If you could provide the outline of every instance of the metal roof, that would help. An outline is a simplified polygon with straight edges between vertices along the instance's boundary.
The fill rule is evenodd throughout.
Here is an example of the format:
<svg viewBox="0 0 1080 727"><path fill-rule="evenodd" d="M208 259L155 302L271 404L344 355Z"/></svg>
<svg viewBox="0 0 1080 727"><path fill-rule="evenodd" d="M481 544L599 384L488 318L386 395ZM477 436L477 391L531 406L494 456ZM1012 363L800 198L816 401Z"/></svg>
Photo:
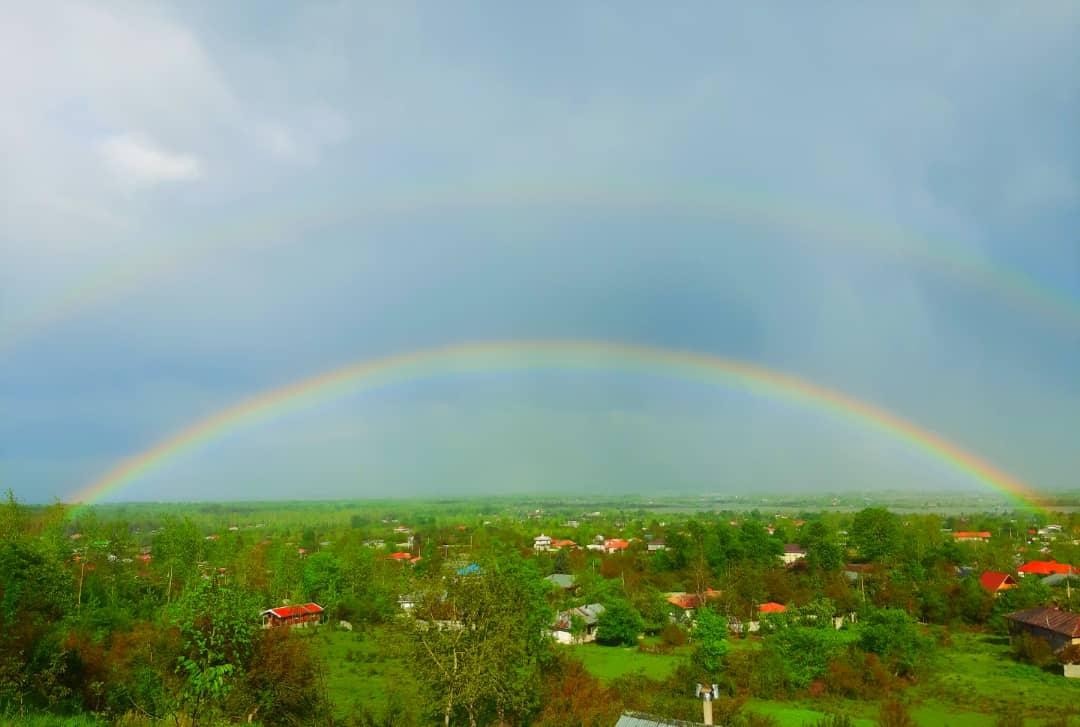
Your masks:
<svg viewBox="0 0 1080 727"><path fill-rule="evenodd" d="M615 727L696 727L702 723L661 718L654 715L636 712L625 712L620 717Z"/></svg>
<svg viewBox="0 0 1080 727"><path fill-rule="evenodd" d="M1075 614L1053 608L1034 608L1008 614L1006 617L1012 621L1037 627L1073 638L1080 638L1080 615Z"/></svg>

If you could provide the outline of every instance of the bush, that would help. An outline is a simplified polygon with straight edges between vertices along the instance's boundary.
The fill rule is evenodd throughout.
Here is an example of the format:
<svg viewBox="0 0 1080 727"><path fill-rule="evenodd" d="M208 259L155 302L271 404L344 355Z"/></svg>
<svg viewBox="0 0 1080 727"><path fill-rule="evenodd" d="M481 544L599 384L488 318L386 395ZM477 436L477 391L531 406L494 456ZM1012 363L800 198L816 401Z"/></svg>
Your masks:
<svg viewBox="0 0 1080 727"><path fill-rule="evenodd" d="M903 704L897 701L890 701L883 704L879 713L877 724L881 727L916 727L916 724Z"/></svg>
<svg viewBox="0 0 1080 727"><path fill-rule="evenodd" d="M661 631L661 640L665 645L673 647L681 646L687 644L687 633L675 623L668 623Z"/></svg>
<svg viewBox="0 0 1080 727"><path fill-rule="evenodd" d="M1024 727L1024 718L1015 712L1010 711L999 716L995 721L995 727Z"/></svg>
<svg viewBox="0 0 1080 727"><path fill-rule="evenodd" d="M1025 663L1040 667L1046 667L1055 662L1054 654L1048 642L1044 639L1025 633L1020 633L1014 637L1012 645L1015 658Z"/></svg>
<svg viewBox="0 0 1080 727"><path fill-rule="evenodd" d="M1080 664L1080 644L1074 644L1067 647L1059 653L1058 660L1063 664Z"/></svg>
<svg viewBox="0 0 1080 727"><path fill-rule="evenodd" d="M813 727L855 727L855 723L850 716L839 714L831 714L825 716L813 725Z"/></svg>
<svg viewBox="0 0 1080 727"><path fill-rule="evenodd" d="M596 639L600 644L615 645L633 645L637 643L638 637L643 628L643 620L627 601L618 600L611 603L599 616L596 635Z"/></svg>

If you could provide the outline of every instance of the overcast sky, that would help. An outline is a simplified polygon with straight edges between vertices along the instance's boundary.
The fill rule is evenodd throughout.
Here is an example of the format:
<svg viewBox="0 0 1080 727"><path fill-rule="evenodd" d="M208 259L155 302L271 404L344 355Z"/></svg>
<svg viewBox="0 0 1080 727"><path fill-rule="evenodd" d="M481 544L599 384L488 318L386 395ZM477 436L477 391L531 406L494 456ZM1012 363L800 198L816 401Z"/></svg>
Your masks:
<svg viewBox="0 0 1080 727"><path fill-rule="evenodd" d="M0 46L0 485L33 502L63 497L160 439L249 395L358 360L464 341L564 338L631 342L724 355L787 372L869 401L930 429L1042 489L1080 485L1080 3L799 4L633 3L226 3L16 3L4 10ZM821 412L651 375L522 373L414 382L273 418L185 454L115 495L118 500L560 491L647 492L972 488L974 482L892 440Z"/></svg>

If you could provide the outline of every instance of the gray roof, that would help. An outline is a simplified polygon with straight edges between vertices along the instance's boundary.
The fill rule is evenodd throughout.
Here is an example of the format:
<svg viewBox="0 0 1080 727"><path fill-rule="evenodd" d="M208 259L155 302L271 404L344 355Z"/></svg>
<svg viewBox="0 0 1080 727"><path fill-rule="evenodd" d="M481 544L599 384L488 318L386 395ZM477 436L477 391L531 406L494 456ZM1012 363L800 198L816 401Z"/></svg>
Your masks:
<svg viewBox="0 0 1080 727"><path fill-rule="evenodd" d="M545 580L561 588L567 589L573 587L576 582L575 576L567 574L553 574L546 577Z"/></svg>
<svg viewBox="0 0 1080 727"><path fill-rule="evenodd" d="M1067 580L1072 581L1074 583L1080 583L1080 574L1070 574L1058 573L1042 578L1042 583L1051 586L1059 586L1066 583Z"/></svg>
<svg viewBox="0 0 1080 727"><path fill-rule="evenodd" d="M702 723L661 718L656 716L637 712L624 712L620 717L615 727L696 727Z"/></svg>

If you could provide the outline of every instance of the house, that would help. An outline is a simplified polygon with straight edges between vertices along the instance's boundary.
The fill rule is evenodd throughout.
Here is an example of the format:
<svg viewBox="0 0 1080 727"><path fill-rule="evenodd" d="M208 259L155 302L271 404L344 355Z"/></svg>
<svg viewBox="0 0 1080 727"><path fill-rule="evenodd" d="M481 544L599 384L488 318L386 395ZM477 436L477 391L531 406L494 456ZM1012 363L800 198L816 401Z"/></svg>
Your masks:
<svg viewBox="0 0 1080 727"><path fill-rule="evenodd" d="M1057 652L1071 645L1080 644L1080 615L1053 608L1034 608L1011 613L1006 616L1009 622L1011 634L1027 633L1032 636L1046 640L1054 651Z"/></svg>
<svg viewBox="0 0 1080 727"><path fill-rule="evenodd" d="M536 552L545 552L551 550L552 542L552 538L542 533L534 538L534 543L533 547Z"/></svg>
<svg viewBox="0 0 1080 727"><path fill-rule="evenodd" d="M573 590L576 586L576 576L569 574L553 574L544 578L544 580L554 586L564 590Z"/></svg>
<svg viewBox="0 0 1080 727"><path fill-rule="evenodd" d="M807 555L807 551L798 544L785 544L781 559L785 565L791 565L800 560L804 559Z"/></svg>
<svg viewBox="0 0 1080 727"><path fill-rule="evenodd" d="M656 552L666 550L666 544L665 540L661 539L654 539L649 541L647 545L647 551L651 553L652 552Z"/></svg>
<svg viewBox="0 0 1080 727"><path fill-rule="evenodd" d="M629 546L629 541L622 539L606 539L603 544L604 552L611 554L625 551Z"/></svg>
<svg viewBox="0 0 1080 727"><path fill-rule="evenodd" d="M602 604L594 603L563 611L558 614L552 627L551 633L558 643L566 644L585 643L595 641L599 616L605 610ZM583 625L583 631L576 635L572 633L574 617L578 617Z"/></svg>
<svg viewBox="0 0 1080 727"><path fill-rule="evenodd" d="M394 528L393 532L397 534L411 534L411 529L403 525L399 525Z"/></svg>
<svg viewBox="0 0 1080 727"><path fill-rule="evenodd" d="M707 588L704 594L681 592L673 592L666 594L666 602L681 610L669 613L670 620L675 623L688 620L692 621L695 610L703 606L707 602L722 596L722 591Z"/></svg>
<svg viewBox="0 0 1080 727"><path fill-rule="evenodd" d="M551 540L551 549L556 550L563 549L561 548L573 549L577 548L577 544L573 540L565 539L558 539L556 538Z"/></svg>
<svg viewBox="0 0 1080 727"><path fill-rule="evenodd" d="M411 553L407 552L400 551L398 552L394 552L387 556L387 559L399 562L406 562L411 561L413 557Z"/></svg>
<svg viewBox="0 0 1080 727"><path fill-rule="evenodd" d="M786 612L786 606L775 602L768 602L760 605L758 608L759 613L767 615L770 614L777 614Z"/></svg>
<svg viewBox="0 0 1080 727"><path fill-rule="evenodd" d="M956 542L985 542L989 540L991 536L990 531L957 531L953 533L953 537Z"/></svg>
<svg viewBox="0 0 1080 727"><path fill-rule="evenodd" d="M288 605L265 610L261 613L264 629L286 626L291 627L305 627L322 623L324 615L324 609L316 603L308 603L297 605Z"/></svg>
<svg viewBox="0 0 1080 727"><path fill-rule="evenodd" d="M1025 563L1018 568L1019 576L1036 575L1046 576L1056 574L1067 574L1075 572L1074 567L1068 564L1059 563L1053 560L1046 561L1034 560Z"/></svg>
<svg viewBox="0 0 1080 727"><path fill-rule="evenodd" d="M1001 592L1007 590L1017 587L1018 583L1007 573L995 571L986 571L980 577L979 581L982 588L988 592L996 595Z"/></svg>

